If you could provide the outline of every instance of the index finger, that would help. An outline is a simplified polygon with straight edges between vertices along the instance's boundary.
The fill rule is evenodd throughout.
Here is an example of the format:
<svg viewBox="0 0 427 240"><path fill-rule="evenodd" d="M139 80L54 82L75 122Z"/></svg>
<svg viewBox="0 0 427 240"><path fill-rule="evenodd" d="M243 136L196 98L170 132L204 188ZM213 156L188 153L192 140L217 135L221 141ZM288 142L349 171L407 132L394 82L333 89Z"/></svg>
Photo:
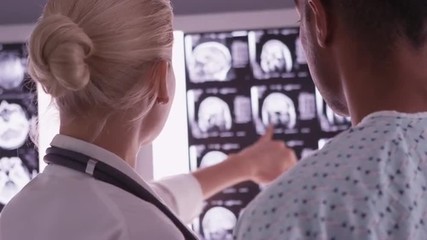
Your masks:
<svg viewBox="0 0 427 240"><path fill-rule="evenodd" d="M268 141L272 139L274 134L274 127L271 125L269 125L266 130L266 131L262 137L261 136L260 141Z"/></svg>

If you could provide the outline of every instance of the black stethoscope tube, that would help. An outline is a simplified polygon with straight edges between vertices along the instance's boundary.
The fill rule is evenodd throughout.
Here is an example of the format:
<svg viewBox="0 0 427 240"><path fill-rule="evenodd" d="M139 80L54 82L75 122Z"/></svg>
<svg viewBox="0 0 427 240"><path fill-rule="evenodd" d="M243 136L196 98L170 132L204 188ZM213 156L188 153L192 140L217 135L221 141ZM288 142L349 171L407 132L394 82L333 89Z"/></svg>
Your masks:
<svg viewBox="0 0 427 240"><path fill-rule="evenodd" d="M100 161L90 158L90 157L80 153L56 147L51 147L46 150L47 154L44 158L48 164L55 164L75 170L90 175L96 179L110 184L130 193L141 199L154 205L164 214L168 217L183 234L186 240L197 240L198 238L174 215L168 207L167 207L150 192L130 177L118 170Z"/></svg>

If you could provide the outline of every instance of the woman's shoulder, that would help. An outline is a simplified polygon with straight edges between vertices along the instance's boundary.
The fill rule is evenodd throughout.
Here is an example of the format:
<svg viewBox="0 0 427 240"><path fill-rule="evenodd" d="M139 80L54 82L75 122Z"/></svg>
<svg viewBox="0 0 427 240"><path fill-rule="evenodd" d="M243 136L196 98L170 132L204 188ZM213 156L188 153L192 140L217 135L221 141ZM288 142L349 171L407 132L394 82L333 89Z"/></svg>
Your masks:
<svg viewBox="0 0 427 240"><path fill-rule="evenodd" d="M116 239L139 239L150 236L150 239L179 239L180 233L168 219L163 216L155 207L114 186L96 180L91 177L66 169L62 169L58 166L54 174L49 168L38 176L23 189L3 210L0 220L0 233L1 239L31 239L33 235L46 236L39 239L66 239L66 236L73 236L72 239L89 239L87 236L92 236L90 239L108 239L112 237ZM80 236L77 234L85 234Z"/></svg>
<svg viewBox="0 0 427 240"><path fill-rule="evenodd" d="M127 228L130 239L140 239L141 236L150 237L150 239L167 239L174 240L183 239L181 233L169 219L156 207L152 204L141 199L125 191L107 183L97 181L92 183L97 190L97 193L112 214L113 213Z"/></svg>

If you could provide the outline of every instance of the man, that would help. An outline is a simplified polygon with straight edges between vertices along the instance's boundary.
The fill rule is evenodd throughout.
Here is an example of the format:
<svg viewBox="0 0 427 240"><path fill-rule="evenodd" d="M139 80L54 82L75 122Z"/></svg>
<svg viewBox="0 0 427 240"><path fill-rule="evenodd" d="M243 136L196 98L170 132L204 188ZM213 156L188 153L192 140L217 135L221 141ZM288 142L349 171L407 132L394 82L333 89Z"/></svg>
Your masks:
<svg viewBox="0 0 427 240"><path fill-rule="evenodd" d="M236 238L240 240L295 240L322 239L333 240L374 239L419 240L427 238L427 122L427 0L297 0L296 4L301 17L301 37L308 59L309 66L315 83L330 106L338 113L351 116L354 127L331 141L319 152L303 160L293 169L279 179L247 208L236 230Z"/></svg>

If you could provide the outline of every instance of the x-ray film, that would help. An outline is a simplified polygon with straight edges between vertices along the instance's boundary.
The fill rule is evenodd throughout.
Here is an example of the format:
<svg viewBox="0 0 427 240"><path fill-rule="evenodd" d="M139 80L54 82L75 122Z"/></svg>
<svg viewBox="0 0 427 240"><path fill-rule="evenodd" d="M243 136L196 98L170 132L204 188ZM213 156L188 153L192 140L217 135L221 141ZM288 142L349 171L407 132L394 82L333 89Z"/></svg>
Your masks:
<svg viewBox="0 0 427 240"><path fill-rule="evenodd" d="M246 136L246 130L241 126L248 123L251 121L250 104L250 98L240 94L238 89L232 87L230 88L219 88L197 89L189 90L187 93L188 113L189 125L191 136L197 139L205 139L211 137L223 137Z"/></svg>
<svg viewBox="0 0 427 240"><path fill-rule="evenodd" d="M251 86L251 96L253 119L256 130L259 135L263 134L268 126L273 126L277 134L286 134L309 133L311 132L310 123L315 117L315 109L314 94L310 93L310 89L304 89L304 86L300 84L271 84L267 85Z"/></svg>
<svg viewBox="0 0 427 240"><path fill-rule="evenodd" d="M15 103L10 103L5 100L0 101L0 149L11 150L16 149L22 146L27 140L30 129L30 119L28 119L25 109L21 106Z"/></svg>
<svg viewBox="0 0 427 240"><path fill-rule="evenodd" d="M308 71L307 64L304 52L303 53L301 42L298 36L298 29L283 29L281 30L271 30L251 31L248 35L249 46L251 63L254 76L257 79L285 78L308 77Z"/></svg>
<svg viewBox="0 0 427 240"><path fill-rule="evenodd" d="M284 141L286 145L294 150L298 158L310 157L330 139L350 126L349 119L338 116L328 107L318 93L310 77L307 62L297 28L286 28L248 31L239 31L220 33L207 33L187 34L185 43L187 68L187 103L189 132L188 137L189 145L190 167L192 171L220 164L232 154L237 153L255 142L265 133L268 126L274 126L274 139ZM265 187L251 182L245 182L225 189L206 201L201 215L193 223L193 227L202 239L232 239L231 231L245 206Z"/></svg>
<svg viewBox="0 0 427 240"><path fill-rule="evenodd" d="M27 62L26 44L0 44L0 96L7 94L18 94L27 93L32 90L34 92L34 84L28 84L29 75L28 77L26 66Z"/></svg>
<svg viewBox="0 0 427 240"><path fill-rule="evenodd" d="M0 209L28 183L38 172L39 167L37 150L30 137L31 132L34 132L36 126L37 112L37 97L35 91L35 84L31 82L28 76L26 66L27 59L26 44L0 44Z"/></svg>
<svg viewBox="0 0 427 240"><path fill-rule="evenodd" d="M25 69L23 65L22 61L16 54L10 53L0 53L0 87L6 90L10 90L19 87L23 83L25 75Z"/></svg>
<svg viewBox="0 0 427 240"><path fill-rule="evenodd" d="M237 218L235 214L231 211L224 207L213 207L207 211L204 215L202 219L202 226L204 238L206 240L233 240L233 231L237 223Z"/></svg>
<svg viewBox="0 0 427 240"><path fill-rule="evenodd" d="M225 153L218 151L210 151L212 152L208 152L202 159L200 166L200 168L204 168L216 165L222 162L227 159L227 155Z"/></svg>
<svg viewBox="0 0 427 240"><path fill-rule="evenodd" d="M15 196L32 178L32 176L28 169L25 166L22 161L19 157L2 157L0 160L0 204L4 205L8 203L14 195Z"/></svg>
<svg viewBox="0 0 427 240"><path fill-rule="evenodd" d="M246 69L249 65L249 53L248 44L244 37L247 36L247 32L234 33L222 33L200 34L188 35L185 39L185 44L186 60L188 77L191 83L218 82L226 82L234 80L242 69Z"/></svg>
<svg viewBox="0 0 427 240"><path fill-rule="evenodd" d="M3 151L0 157L0 210L32 179L37 175L38 171L38 160L37 158L38 154L34 147L30 148L22 147L15 151Z"/></svg>
<svg viewBox="0 0 427 240"><path fill-rule="evenodd" d="M241 148L241 144L229 142L229 143L226 142L222 143L218 143L202 144L194 145L190 146L189 153L191 170L202 169L208 167L213 166L222 162L227 159L229 154L237 153Z"/></svg>
<svg viewBox="0 0 427 240"><path fill-rule="evenodd" d="M337 114L329 107L320 94L320 93L317 89L316 92L316 102L317 108L318 118L320 125L322 131L327 132L337 132L342 131L347 129L351 126L351 122L350 118L341 116Z"/></svg>

